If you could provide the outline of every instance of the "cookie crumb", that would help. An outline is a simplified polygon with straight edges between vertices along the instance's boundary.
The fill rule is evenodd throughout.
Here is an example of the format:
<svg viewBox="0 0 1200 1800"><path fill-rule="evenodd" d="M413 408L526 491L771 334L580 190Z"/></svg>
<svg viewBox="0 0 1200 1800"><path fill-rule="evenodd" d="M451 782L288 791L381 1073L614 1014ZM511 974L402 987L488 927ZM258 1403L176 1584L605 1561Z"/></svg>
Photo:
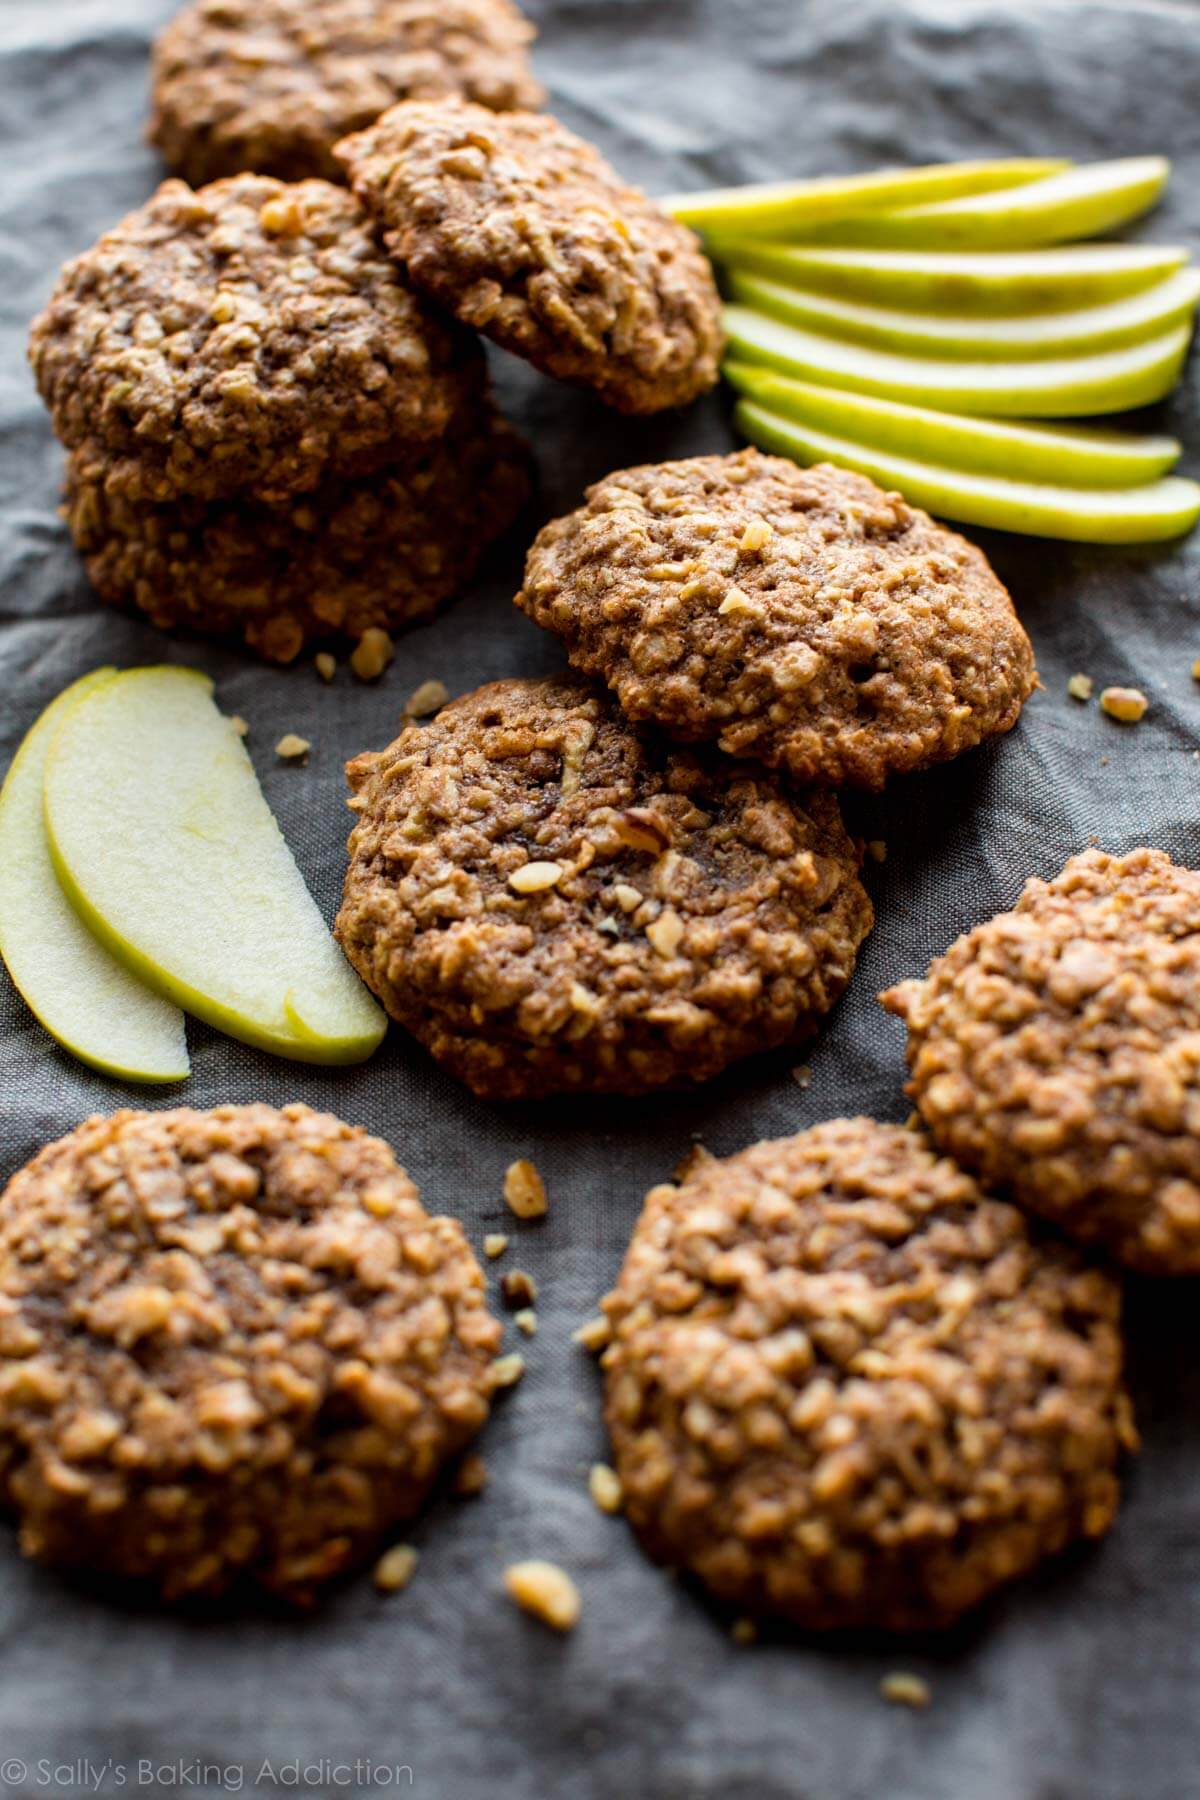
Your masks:
<svg viewBox="0 0 1200 1800"><path fill-rule="evenodd" d="M591 1466L589 1474L589 1493L596 1507L604 1513L611 1515L620 1512L623 1502L623 1488L619 1476L608 1464L597 1463Z"/></svg>
<svg viewBox="0 0 1200 1800"><path fill-rule="evenodd" d="M743 1616L735 1620L731 1628L730 1635L733 1641L740 1645L748 1645L757 1641L759 1633L757 1624L753 1619L747 1616Z"/></svg>
<svg viewBox="0 0 1200 1800"><path fill-rule="evenodd" d="M447 687L440 680L430 679L420 684L407 701L403 710L405 717L415 719L428 716L436 712L446 705L450 697Z"/></svg>
<svg viewBox="0 0 1200 1800"><path fill-rule="evenodd" d="M911 1672L897 1671L882 1677L879 1689L881 1697L890 1704L906 1706L915 1709L922 1709L928 1706L932 1698L931 1688L923 1678Z"/></svg>
<svg viewBox="0 0 1200 1800"><path fill-rule="evenodd" d="M1075 673L1069 679L1067 685L1067 691L1070 697L1079 702L1086 703L1092 698L1094 690L1094 683L1091 677L1082 673Z"/></svg>
<svg viewBox="0 0 1200 1800"><path fill-rule="evenodd" d="M511 1307L518 1308L531 1306L537 1297L537 1285L533 1278L524 1270L517 1269L505 1273L501 1281L501 1289L504 1300Z"/></svg>
<svg viewBox="0 0 1200 1800"><path fill-rule="evenodd" d="M487 1485L488 1475L487 1466L482 1456L477 1453L470 1453L461 1462L455 1475L453 1486L453 1491L457 1496L465 1498L474 1497L481 1493Z"/></svg>
<svg viewBox="0 0 1200 1800"><path fill-rule="evenodd" d="M531 1560L510 1566L505 1572L504 1579L507 1592L518 1606L554 1629L563 1632L569 1631L577 1624L581 1611L581 1599L576 1585L560 1566L544 1560Z"/></svg>
<svg viewBox="0 0 1200 1800"><path fill-rule="evenodd" d="M395 652L394 643L388 632L379 627L369 627L362 635L350 658L351 667L355 675L363 681L374 680L383 674L393 659Z"/></svg>
<svg viewBox="0 0 1200 1800"><path fill-rule="evenodd" d="M381 1592L391 1593L400 1591L408 1585L415 1572L418 1560L418 1552L412 1545L400 1544L391 1547L378 1561L374 1570L374 1583Z"/></svg>
<svg viewBox="0 0 1200 1800"><path fill-rule="evenodd" d="M538 1326L537 1315L533 1308L528 1307L518 1310L514 1316L514 1321L521 1332L525 1335L531 1337L536 1334Z"/></svg>
<svg viewBox="0 0 1200 1800"><path fill-rule="evenodd" d="M1140 690L1120 687L1110 687L1103 691L1100 698L1100 706L1107 715L1124 723L1135 723L1141 720L1148 708L1148 699Z"/></svg>
<svg viewBox="0 0 1200 1800"><path fill-rule="evenodd" d="M1200 681L1200 659L1196 659L1192 665L1191 671L1193 679Z"/></svg>
<svg viewBox="0 0 1200 1800"><path fill-rule="evenodd" d="M792 1079L801 1090L807 1090L811 1081L811 1067L807 1063L794 1067L791 1072Z"/></svg>
<svg viewBox="0 0 1200 1800"><path fill-rule="evenodd" d="M611 1341L611 1327L607 1317L598 1315L578 1328L572 1335L572 1342L592 1354L599 1354Z"/></svg>
<svg viewBox="0 0 1200 1800"><path fill-rule="evenodd" d="M510 1240L506 1234L498 1233L488 1233L483 1240L483 1247L485 1255L490 1259L495 1259L503 1255L508 1246Z"/></svg>
<svg viewBox="0 0 1200 1800"><path fill-rule="evenodd" d="M248 722L238 714L229 718L230 727L238 737L243 738L248 736L250 728Z"/></svg>
<svg viewBox="0 0 1200 1800"><path fill-rule="evenodd" d="M517 1217L526 1220L544 1216L548 1209L548 1200L543 1180L533 1163L525 1158L511 1163L505 1174L503 1191L506 1204Z"/></svg>
<svg viewBox="0 0 1200 1800"><path fill-rule="evenodd" d="M286 733L275 746L277 756L284 760L297 760L307 757L311 749L311 742L294 733Z"/></svg>
<svg viewBox="0 0 1200 1800"><path fill-rule="evenodd" d="M524 1375L526 1366L521 1353L513 1352L495 1359L492 1366L496 1386L501 1389L514 1387Z"/></svg>
<svg viewBox="0 0 1200 1800"><path fill-rule="evenodd" d="M314 659L317 673L324 682L331 682L336 674L337 666L337 660L330 652L319 652Z"/></svg>
<svg viewBox="0 0 1200 1800"><path fill-rule="evenodd" d="M888 852L886 840L881 839L869 840L866 847L873 861L880 865L886 862Z"/></svg>

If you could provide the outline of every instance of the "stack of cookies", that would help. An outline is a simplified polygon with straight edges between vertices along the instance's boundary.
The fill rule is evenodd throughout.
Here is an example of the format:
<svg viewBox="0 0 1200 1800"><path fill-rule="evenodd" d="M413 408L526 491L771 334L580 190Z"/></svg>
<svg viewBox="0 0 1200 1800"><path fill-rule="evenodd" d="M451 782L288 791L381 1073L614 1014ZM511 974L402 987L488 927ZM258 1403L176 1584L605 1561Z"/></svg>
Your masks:
<svg viewBox="0 0 1200 1800"><path fill-rule="evenodd" d="M241 174L194 191L173 180L66 269L31 334L31 355L39 387L70 454L67 513L93 582L107 600L136 604L157 623L237 635L273 661L290 661L308 643L397 625L426 614L460 587L490 543L508 527L528 493L527 452L494 409L478 339L411 293L347 191L317 179L289 185L268 177Z"/></svg>

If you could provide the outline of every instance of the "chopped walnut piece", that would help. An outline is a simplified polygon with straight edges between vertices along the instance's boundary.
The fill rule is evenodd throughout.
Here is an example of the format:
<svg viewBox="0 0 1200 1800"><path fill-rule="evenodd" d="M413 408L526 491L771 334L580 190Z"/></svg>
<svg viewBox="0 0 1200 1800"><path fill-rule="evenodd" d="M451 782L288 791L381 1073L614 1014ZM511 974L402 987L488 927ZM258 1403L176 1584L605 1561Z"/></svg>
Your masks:
<svg viewBox="0 0 1200 1800"><path fill-rule="evenodd" d="M517 1269L505 1273L501 1281L501 1289L504 1300L510 1307L518 1308L531 1306L537 1296L537 1284L526 1271Z"/></svg>
<svg viewBox="0 0 1200 1800"><path fill-rule="evenodd" d="M536 1167L528 1159L521 1159L509 1165L504 1178L504 1198L511 1211L519 1218L528 1220L544 1216L548 1209L548 1200L545 1185Z"/></svg>
<svg viewBox="0 0 1200 1800"><path fill-rule="evenodd" d="M554 887L561 879L564 873L563 865L553 861L535 861L524 864L509 875L508 884L517 893L522 895L539 893Z"/></svg>
<svg viewBox="0 0 1200 1800"><path fill-rule="evenodd" d="M597 1354L605 1348L611 1340L611 1327L607 1318L600 1314L581 1325L572 1335L572 1341L591 1354Z"/></svg>
<svg viewBox="0 0 1200 1800"><path fill-rule="evenodd" d="M440 680L431 679L421 683L409 698L403 709L406 718L416 719L432 715L446 705L450 697L448 689Z"/></svg>
<svg viewBox="0 0 1200 1800"><path fill-rule="evenodd" d="M484 1254L490 1259L495 1259L503 1255L508 1246L510 1240L506 1234L498 1233L491 1233L486 1235L483 1241Z"/></svg>
<svg viewBox="0 0 1200 1800"><path fill-rule="evenodd" d="M888 1703L919 1709L927 1707L932 1697L930 1686L923 1678L911 1672L897 1671L884 1676L880 1683L880 1695Z"/></svg>
<svg viewBox="0 0 1200 1800"><path fill-rule="evenodd" d="M454 1476L453 1491L457 1496L465 1498L474 1497L483 1491L487 1484L488 1476L487 1466L482 1456L473 1452L463 1458Z"/></svg>
<svg viewBox="0 0 1200 1800"><path fill-rule="evenodd" d="M672 909L668 908L646 927L646 937L659 955L669 959L676 953L683 939L685 927L681 917Z"/></svg>
<svg viewBox="0 0 1200 1800"><path fill-rule="evenodd" d="M1082 673L1076 673L1071 676L1067 684L1067 691L1070 697L1083 704L1091 700L1094 690L1094 683L1091 677Z"/></svg>
<svg viewBox="0 0 1200 1800"><path fill-rule="evenodd" d="M415 1572L419 1554L413 1546L406 1544L392 1546L379 1560L374 1568L374 1583L381 1592L396 1592L407 1586Z"/></svg>
<svg viewBox="0 0 1200 1800"><path fill-rule="evenodd" d="M388 632L379 627L369 627L362 635L350 658L352 670L359 679L366 681L374 680L383 674L393 659L395 651L393 640Z"/></svg>
<svg viewBox="0 0 1200 1800"><path fill-rule="evenodd" d="M336 674L337 666L337 660L333 655L327 652L319 652L314 660L317 673L324 682L331 682Z"/></svg>
<svg viewBox="0 0 1200 1800"><path fill-rule="evenodd" d="M497 1358L492 1365L494 1378L497 1388L504 1389L514 1386L520 1381L525 1371L525 1360L519 1353L513 1352Z"/></svg>
<svg viewBox="0 0 1200 1800"><path fill-rule="evenodd" d="M739 549L746 553L755 553L764 548L774 535L774 529L768 521L760 518L751 521L746 525L739 543Z"/></svg>
<svg viewBox="0 0 1200 1800"><path fill-rule="evenodd" d="M569 1631L577 1624L581 1610L581 1599L576 1585L561 1567L548 1561L531 1560L510 1566L505 1572L505 1586L510 1596L522 1609L558 1631Z"/></svg>
<svg viewBox="0 0 1200 1800"><path fill-rule="evenodd" d="M536 1334L538 1323L536 1313L533 1308L527 1307L518 1311L514 1316L517 1327L525 1335L531 1337Z"/></svg>
<svg viewBox="0 0 1200 1800"><path fill-rule="evenodd" d="M638 807L625 809L617 815L613 823L614 833L622 844L629 848L657 856L670 845L670 827L660 816L649 808Z"/></svg>
<svg viewBox="0 0 1200 1800"><path fill-rule="evenodd" d="M589 1474L589 1493L597 1508L608 1515L620 1512L623 1500L623 1491L621 1482L615 1471L607 1464L597 1463L591 1466Z"/></svg>
<svg viewBox="0 0 1200 1800"><path fill-rule="evenodd" d="M311 742L293 733L288 733L278 741L275 747L277 756L285 760L297 760L307 756L311 748Z"/></svg>
<svg viewBox="0 0 1200 1800"><path fill-rule="evenodd" d="M791 1072L792 1079L801 1090L807 1090L811 1081L811 1066L807 1064L794 1066Z"/></svg>
<svg viewBox="0 0 1200 1800"><path fill-rule="evenodd" d="M1140 690L1120 687L1110 687L1103 691L1100 698L1101 709L1109 716L1124 723L1135 723L1141 720L1148 708L1148 699Z"/></svg>

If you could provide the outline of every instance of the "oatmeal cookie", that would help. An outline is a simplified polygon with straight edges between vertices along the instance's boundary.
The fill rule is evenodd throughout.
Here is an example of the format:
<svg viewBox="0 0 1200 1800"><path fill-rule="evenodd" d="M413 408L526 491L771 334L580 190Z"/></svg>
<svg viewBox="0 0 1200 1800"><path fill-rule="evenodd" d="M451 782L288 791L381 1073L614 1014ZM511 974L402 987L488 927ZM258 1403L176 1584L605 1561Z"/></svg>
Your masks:
<svg viewBox="0 0 1200 1800"><path fill-rule="evenodd" d="M374 126L337 146L355 191L381 226L386 244L405 267L412 283L461 319L550 375L593 390L623 413L649 413L686 404L715 384L723 341L720 303L711 269L694 235L617 176L596 150L552 118L526 113L494 115L476 105L407 103L386 113Z"/></svg>
<svg viewBox="0 0 1200 1800"><path fill-rule="evenodd" d="M873 914L857 875L858 859L832 796L795 797L770 776L656 743L631 728L599 689L569 677L493 683L445 708L432 723L409 726L385 752L358 757L347 769L357 814L337 935L353 964L390 1013L483 1098L510 1099L568 1091L634 1094L710 1078L735 1059L784 1044L811 1030L845 988Z"/></svg>
<svg viewBox="0 0 1200 1800"><path fill-rule="evenodd" d="M911 1095L937 1143L988 1183L1084 1242L1103 1246L1122 1262L1151 1274L1200 1274L1200 873L1176 865L1161 851L1142 848L1118 858L1093 849L1071 859L1055 879L1029 881L1014 909L978 926L932 963L926 979L904 982L881 996L884 1006L907 1021Z"/></svg>
<svg viewBox="0 0 1200 1800"><path fill-rule="evenodd" d="M696 1574L721 1600L819 1629L870 1627L901 1631L945 1626L996 1589L1078 1538L1102 1536L1117 1509L1119 1452L1137 1444L1122 1381L1119 1283L1069 1246L1035 1237L1019 1209L985 1196L970 1177L908 1130L863 1119L836 1120L695 1168L680 1185L649 1193L614 1293L603 1303L614 1335L604 1355L606 1413L628 1518L653 1557Z"/></svg>
<svg viewBox="0 0 1200 1800"><path fill-rule="evenodd" d="M345 134L361 130L397 101L458 95L494 110L539 107L545 96L527 61L535 30L509 0L194 0L159 36L154 49L153 115L149 135L173 169L195 185L247 169L296 181L309 176L343 179L331 147Z"/></svg>
<svg viewBox="0 0 1200 1800"><path fill-rule="evenodd" d="M259 176L240 176L195 191L173 180L63 271L51 300L32 328L29 355L57 433L72 450L90 441L109 458L109 489L146 501L241 495L276 502L335 478L352 479L397 461L479 405L487 381L478 340L414 296L376 243L358 206L346 191L319 180L290 187Z"/></svg>
<svg viewBox="0 0 1200 1800"><path fill-rule="evenodd" d="M323 488L275 507L244 501L146 503L107 493L105 460L88 446L70 457L66 517L93 586L108 603L137 606L157 625L239 637L262 655L278 662L290 662L310 643L337 638L358 639L370 626L393 630L428 616L465 587L489 548L507 532L529 496L531 464L526 445L498 418L440 441L410 466Z"/></svg>
<svg viewBox="0 0 1200 1800"><path fill-rule="evenodd" d="M518 607L561 638L574 665L607 681L630 719L651 721L684 742L712 739L732 755L757 758L805 782L881 787L888 776L944 761L1012 727L1036 682L1032 651L1007 592L976 547L861 476L824 465L808 469L748 450L614 472L589 490L585 506L545 527L531 548Z"/></svg>
<svg viewBox="0 0 1200 1800"><path fill-rule="evenodd" d="M167 1597L216 1592L243 1576L296 1601L371 1551L385 1533L418 1509L442 1464L473 1437L487 1417L501 1328L486 1310L482 1274L456 1221L426 1215L413 1185L382 1141L305 1107L252 1105L93 1117L42 1152L7 1185L0 1206L0 1488L20 1519L22 1548L34 1558L153 1582Z"/></svg>

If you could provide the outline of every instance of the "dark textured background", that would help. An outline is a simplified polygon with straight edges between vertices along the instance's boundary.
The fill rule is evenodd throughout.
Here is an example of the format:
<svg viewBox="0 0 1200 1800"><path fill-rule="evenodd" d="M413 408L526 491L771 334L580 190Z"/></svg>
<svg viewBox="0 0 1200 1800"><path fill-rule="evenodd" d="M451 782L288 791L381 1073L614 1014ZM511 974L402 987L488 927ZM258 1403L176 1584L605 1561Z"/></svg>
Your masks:
<svg viewBox="0 0 1200 1800"><path fill-rule="evenodd" d="M695 1135L718 1153L857 1108L900 1119L901 1033L872 997L1094 837L1114 850L1149 841L1198 862L1200 691L1191 679L1200 537L1188 548L1099 552L978 534L1014 591L1046 680L1016 734L996 747L850 811L864 835L888 840L887 865L869 870L880 918L850 995L813 1051L807 1093L789 1079L789 1058L743 1067L699 1094L640 1103L491 1109L475 1103L397 1032L367 1068L332 1074L276 1062L195 1027L189 1102L304 1098L390 1138L431 1204L461 1214L474 1240L504 1224L498 1189L509 1159L532 1154L547 1177L553 1205L544 1225L516 1229L507 1263L537 1274L541 1325L525 1382L499 1409L484 1441L492 1482L482 1501L440 1505L416 1528L421 1570L407 1594L384 1601L365 1578L343 1587L313 1617L166 1616L25 1565L0 1534L0 1786L7 1795L251 1790L263 1759L353 1760L409 1764L416 1792L449 1800L718 1796L776 1800L1169 1800L1194 1792L1200 1596L1200 1389L1190 1286L1132 1294L1135 1385L1147 1445L1116 1532L1104 1546L1020 1587L945 1643L831 1645L781 1637L741 1650L702 1599L656 1572L586 1496L586 1465L603 1453L594 1370L568 1337L614 1274L645 1188L668 1172ZM650 189L996 153L1173 154L1176 174L1154 234L1200 242L1200 10L1183 4L962 4L933 0L530 0L543 32L536 58L557 110ZM96 664L178 660L211 671L224 709L244 714L268 797L330 917L343 868L342 760L391 738L403 698L429 676L460 692L488 678L553 668L557 650L508 606L520 555L439 622L406 637L385 683L320 685L308 666L286 673L119 618L92 602L54 514L61 461L23 365L23 334L61 262L146 195L159 171L141 142L149 39L172 0L0 0L0 764L60 687ZM719 397L683 418L631 423L511 365L500 371L505 402L538 446L546 514L574 506L586 481L627 462L733 446ZM86 1114L131 1098L55 1051L0 977L0 1179ZM504 1563L530 1554L557 1558L576 1574L585 1597L582 1625L564 1642L517 1616L499 1590ZM1066 698L1073 670L1147 689L1151 715L1131 731ZM896 1666L921 1670L935 1694L922 1716L887 1708L876 1695L880 1675ZM1193 373L1161 419L1200 447ZM315 741L308 768L280 767L270 749L286 729ZM348 1789L319 1771L291 1790L320 1796ZM137 1759L185 1764L175 1775L148 1776ZM349 1791L384 1791L369 1771ZM196 1757L230 1771L205 1780Z"/></svg>

